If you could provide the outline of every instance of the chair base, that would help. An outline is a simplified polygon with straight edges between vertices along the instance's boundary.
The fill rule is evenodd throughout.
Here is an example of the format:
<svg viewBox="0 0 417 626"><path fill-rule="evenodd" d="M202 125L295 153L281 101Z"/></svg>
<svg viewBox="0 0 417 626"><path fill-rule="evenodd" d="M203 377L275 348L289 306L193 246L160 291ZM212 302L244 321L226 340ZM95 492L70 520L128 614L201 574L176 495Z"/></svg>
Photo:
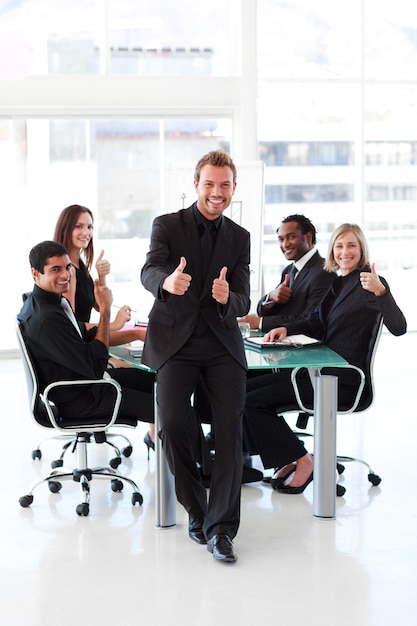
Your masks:
<svg viewBox="0 0 417 626"><path fill-rule="evenodd" d="M122 462L122 457L129 458L133 451L132 443L128 437L120 433L116 433L106 432L104 440L96 443L104 443L108 445L113 449L115 456L108 464L115 470ZM62 446L60 455L50 463L53 470L54 469L64 466L64 458L66 453L70 447L76 445L76 438L73 433L70 434L66 434L58 435L46 438L39 442L36 448L32 451L31 455L33 460L41 460L43 455L41 447L47 442L63 440L67 442ZM123 439L126 445L121 449L110 441L109 440L115 438L119 438Z"/></svg>
<svg viewBox="0 0 417 626"><path fill-rule="evenodd" d="M105 466L89 468L87 460L87 446L91 439L91 433L78 433L77 438L74 444L77 450L77 457L78 463L76 468L72 470L64 468L59 469L55 469L46 476L32 483L27 493L19 499L19 504L24 508L28 507L34 502L33 491L41 484L48 483L49 490L53 493L59 493L62 487L61 481L71 480L80 484L81 503L76 506L76 513L80 516L87 516L89 513L90 499L90 484L93 478L97 478L106 479L111 481L111 489L115 492L123 491L124 483L128 483L132 488L131 502L133 506L137 504L140 506L143 502L143 497L135 481L117 472L110 466Z"/></svg>
<svg viewBox="0 0 417 626"><path fill-rule="evenodd" d="M381 482L381 477L374 472L369 464L365 461L361 459L353 457L347 456L343 456L337 455L337 470L340 475L344 472L344 463L353 462L357 462L365 466L368 470L368 479L372 486L378 486Z"/></svg>
<svg viewBox="0 0 417 626"><path fill-rule="evenodd" d="M367 462L361 459L354 457L337 455L336 460L337 461L336 468L339 475L345 471L344 463L353 462L358 462L365 466L368 470L368 479L372 486L378 486L381 482L381 477L375 473ZM295 435L300 438L308 438L315 436L311 433L305 431L309 416L307 413L303 413L299 412L297 419L296 428L302 430L293 430ZM346 489L343 485L337 484L336 487L336 496L342 496L346 493Z"/></svg>

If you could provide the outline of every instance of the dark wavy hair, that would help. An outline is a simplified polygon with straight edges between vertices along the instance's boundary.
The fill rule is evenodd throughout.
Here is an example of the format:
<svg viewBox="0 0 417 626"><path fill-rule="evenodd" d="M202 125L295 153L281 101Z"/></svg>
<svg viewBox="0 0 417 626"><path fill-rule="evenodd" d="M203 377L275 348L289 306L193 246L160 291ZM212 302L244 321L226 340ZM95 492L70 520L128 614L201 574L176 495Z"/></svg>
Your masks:
<svg viewBox="0 0 417 626"><path fill-rule="evenodd" d="M75 204L63 209L57 220L53 237L54 240L64 245L68 250L71 248L72 240L72 234L80 214L85 212L90 214L93 224L94 222L93 214L90 209L81 205ZM89 242L85 250L82 251L87 271L89 273L91 269L94 257L93 236Z"/></svg>

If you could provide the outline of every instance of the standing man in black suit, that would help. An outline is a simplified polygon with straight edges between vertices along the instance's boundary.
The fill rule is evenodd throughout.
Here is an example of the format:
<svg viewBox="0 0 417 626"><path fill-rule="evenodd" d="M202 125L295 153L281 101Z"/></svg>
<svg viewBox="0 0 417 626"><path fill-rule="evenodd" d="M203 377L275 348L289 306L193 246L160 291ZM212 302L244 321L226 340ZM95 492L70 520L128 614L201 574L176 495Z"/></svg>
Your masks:
<svg viewBox="0 0 417 626"><path fill-rule="evenodd" d="M236 187L236 167L228 154L220 149L204 155L195 166L194 181L198 200L187 209L157 217L153 224L149 251L141 275L142 283L156 298L150 314L142 361L157 371L157 401L161 430L159 434L171 470L174 476L177 498L189 513L189 536L198 543L204 544L217 560L235 562L236 556L232 541L237 532L240 518L240 495L242 468L242 423L247 367L243 343L236 318L246 314L250 306L249 264L250 260L250 234L222 214L230 204ZM191 433L195 426L195 418L191 408L191 397L201 375L210 395L219 442L213 467L208 501L194 458Z"/></svg>
<svg viewBox="0 0 417 626"><path fill-rule="evenodd" d="M303 215L295 214L284 218L277 230L280 247L286 259L291 262L282 272L281 281L274 290L262 297L257 306L257 315L248 315L241 319L250 323L252 329L261 328L265 333L276 327L305 318L312 312L322 299L333 282L336 275L332 272L326 272L323 268L325 261L315 248L316 242L316 229L310 220Z"/></svg>

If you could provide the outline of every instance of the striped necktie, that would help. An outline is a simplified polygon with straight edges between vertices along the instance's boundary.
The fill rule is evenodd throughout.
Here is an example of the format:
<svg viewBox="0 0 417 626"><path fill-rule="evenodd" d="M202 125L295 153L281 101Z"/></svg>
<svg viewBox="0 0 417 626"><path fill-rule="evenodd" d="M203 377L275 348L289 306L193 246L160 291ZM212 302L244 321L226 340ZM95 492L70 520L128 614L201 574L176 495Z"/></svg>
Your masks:
<svg viewBox="0 0 417 626"><path fill-rule="evenodd" d="M82 337L82 335L78 324L73 311L70 304L66 298L62 297L60 302L61 306L81 337Z"/></svg>
<svg viewBox="0 0 417 626"><path fill-rule="evenodd" d="M298 273L298 269L296 267L294 263L290 269L289 274L290 277L289 282L289 287L292 288L293 286L293 284Z"/></svg>

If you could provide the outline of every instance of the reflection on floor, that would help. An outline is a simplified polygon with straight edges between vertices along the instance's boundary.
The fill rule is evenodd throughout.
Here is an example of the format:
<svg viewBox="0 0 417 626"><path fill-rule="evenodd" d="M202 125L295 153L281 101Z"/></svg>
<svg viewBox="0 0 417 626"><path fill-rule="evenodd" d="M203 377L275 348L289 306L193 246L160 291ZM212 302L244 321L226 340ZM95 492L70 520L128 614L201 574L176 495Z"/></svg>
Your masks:
<svg viewBox="0 0 417 626"><path fill-rule="evenodd" d="M57 443L45 445L42 461L32 461L30 452L45 433L32 424L28 418L25 382L19 361L0 361L0 388L3 412L1 549L1 624L5 626L95 625L180 624L190 626L280 623L326 626L371 626L414 625L417 608L417 506L413 433L416 411L410 399L416 376L417 335L413 333L399 339L383 334L376 364L377 396L374 406L363 416L343 416L338 421L338 451L366 457L383 479L380 487L370 487L363 466L349 464L341 480L347 490L344 498L338 498L336 520L319 520L312 517L312 484L299 496L279 494L260 482L242 487L242 524L235 542L239 561L234 565L217 564L204 547L191 542L187 534L187 515L177 506L177 527L163 530L155 528L154 486L155 464L153 455L148 463L143 438L145 426L130 432L134 446L132 458L125 460L120 468L139 483L144 497L144 506L131 508L129 489L113 494L106 481L93 481L90 515L82 519L74 513L79 498L77 485L67 482L60 494L51 494L45 485L37 489L32 507L23 510L17 502L34 479L49 470L49 463L56 455ZM106 453L98 451L97 460Z"/></svg>

